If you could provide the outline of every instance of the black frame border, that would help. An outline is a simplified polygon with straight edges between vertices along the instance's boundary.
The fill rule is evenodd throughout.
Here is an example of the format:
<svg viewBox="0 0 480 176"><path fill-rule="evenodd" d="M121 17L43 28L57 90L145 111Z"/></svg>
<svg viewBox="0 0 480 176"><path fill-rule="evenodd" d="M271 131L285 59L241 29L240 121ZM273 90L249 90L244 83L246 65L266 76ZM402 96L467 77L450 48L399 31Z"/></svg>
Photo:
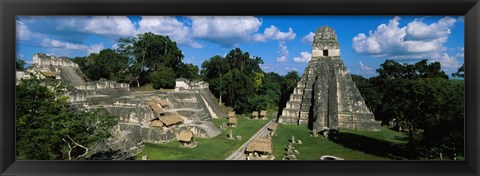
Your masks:
<svg viewBox="0 0 480 176"><path fill-rule="evenodd" d="M480 34L480 4L478 0L326 0L205 0L101 0L0 0L0 47L0 175L7 175L246 175L354 175L456 175L473 176L479 175L480 162L479 111L479 84ZM303 161L288 162L278 161L124 161L15 161L15 21L15 15L239 15L394 15L465 15L465 66L466 70L465 85L466 96L465 101L465 144L466 161L347 161L337 162Z"/></svg>

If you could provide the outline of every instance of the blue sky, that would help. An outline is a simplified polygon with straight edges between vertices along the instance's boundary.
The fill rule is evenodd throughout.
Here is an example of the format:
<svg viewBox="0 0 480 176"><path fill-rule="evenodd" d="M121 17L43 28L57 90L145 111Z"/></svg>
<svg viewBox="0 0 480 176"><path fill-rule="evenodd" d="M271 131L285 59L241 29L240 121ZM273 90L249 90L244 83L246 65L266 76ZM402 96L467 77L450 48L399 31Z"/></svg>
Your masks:
<svg viewBox="0 0 480 176"><path fill-rule="evenodd" d="M96 53L103 49L116 47L116 43L119 38L132 36L146 32L169 36L173 41L177 42L184 55L184 62L191 63L200 66L202 62L215 55L224 55L237 46L252 56L257 56L262 58L264 62L260 67L266 72L276 72L282 75L293 70L303 73L311 54L311 45L314 31L325 24L335 29L341 49L341 56L350 73L371 77L376 75L375 70L387 59L392 59L404 63L414 63L422 59L440 62L444 71L449 75L457 70L464 63L464 23L463 16L277 16L207 17L197 16L181 17L159 16L29 16L18 16L16 21L17 33L17 57L24 59L27 63L31 62L33 54L41 52L51 55L72 57L79 56L87 56L91 53Z"/></svg>

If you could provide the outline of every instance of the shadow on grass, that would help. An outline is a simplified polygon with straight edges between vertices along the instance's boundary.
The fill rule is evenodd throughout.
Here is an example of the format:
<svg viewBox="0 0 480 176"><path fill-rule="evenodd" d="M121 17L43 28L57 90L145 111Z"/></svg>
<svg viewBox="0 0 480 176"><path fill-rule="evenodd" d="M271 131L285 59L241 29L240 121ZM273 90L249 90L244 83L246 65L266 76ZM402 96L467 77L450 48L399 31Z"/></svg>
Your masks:
<svg viewBox="0 0 480 176"><path fill-rule="evenodd" d="M98 152L94 154L90 157L85 160L135 160L135 157L133 156L129 156L131 155L126 152L121 152L120 150L117 150L113 151L106 151Z"/></svg>
<svg viewBox="0 0 480 176"><path fill-rule="evenodd" d="M339 133L336 139L330 139L331 141L344 146L344 147L352 149L361 151L365 153L381 157L388 158L395 160L415 159L414 154L408 151L406 144L396 144L386 141L377 139L355 134L349 133Z"/></svg>

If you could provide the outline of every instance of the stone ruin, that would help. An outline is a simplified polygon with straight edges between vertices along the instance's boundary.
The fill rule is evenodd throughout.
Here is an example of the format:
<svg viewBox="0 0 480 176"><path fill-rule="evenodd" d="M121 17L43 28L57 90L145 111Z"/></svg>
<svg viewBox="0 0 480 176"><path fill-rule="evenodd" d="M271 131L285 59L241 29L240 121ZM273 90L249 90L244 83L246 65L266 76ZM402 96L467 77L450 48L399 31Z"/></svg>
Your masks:
<svg viewBox="0 0 480 176"><path fill-rule="evenodd" d="M177 80L177 84L182 81L190 84L188 88L171 91L136 92L129 89L129 84L102 79L98 81L84 81L84 76L78 65L67 58L62 57L48 56L44 54L35 54L33 57L33 64L24 72L17 72L17 83L23 79L28 79L30 74L34 74L42 78L53 78L59 80L67 85L67 95L71 103L83 110L102 109L114 116L118 117L118 124L112 131L113 137L109 138L92 148L95 159L125 159L131 157L141 149L143 142L156 143L163 143L175 140L182 130L191 131L195 137L202 138L212 138L222 133L211 121L212 118L221 118L226 116L220 107L212 93L208 89L208 83L203 82L200 84L197 82L181 79ZM180 123L171 126L157 125L153 125L153 121L169 115L173 115L182 118ZM158 107L162 109L162 114L152 108L150 102L157 102ZM184 85L180 84L175 87L180 87Z"/></svg>
<svg viewBox="0 0 480 176"><path fill-rule="evenodd" d="M316 30L314 41L312 47L312 57L301 78L286 104L286 105L278 119L278 123L289 124L304 125L317 132L322 133L328 133L332 130L336 131L340 128L358 129L376 131L380 129L380 122L375 120L374 116L365 103L342 60L340 56L340 46L337 40L335 30L327 26L322 26Z"/></svg>
<svg viewBox="0 0 480 176"><path fill-rule="evenodd" d="M209 84L208 83L204 81L190 80L183 78L179 78L175 80L176 82L175 87L175 91L190 90L208 89L209 88Z"/></svg>

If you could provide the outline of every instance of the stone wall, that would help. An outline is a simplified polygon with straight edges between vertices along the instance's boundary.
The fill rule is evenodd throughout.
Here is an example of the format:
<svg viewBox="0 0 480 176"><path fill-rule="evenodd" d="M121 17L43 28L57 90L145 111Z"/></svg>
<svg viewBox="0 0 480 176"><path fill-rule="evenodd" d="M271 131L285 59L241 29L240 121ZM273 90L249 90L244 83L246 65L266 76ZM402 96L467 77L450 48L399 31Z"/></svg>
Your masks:
<svg viewBox="0 0 480 176"><path fill-rule="evenodd" d="M179 78L177 79L176 80L175 90L177 91L186 90L192 90L207 89L209 88L209 84L207 82L194 80L190 80L182 78Z"/></svg>
<svg viewBox="0 0 480 176"><path fill-rule="evenodd" d="M38 54L34 54L32 61L32 65L45 66L66 66L71 67L78 68L78 65L72 61L67 58L63 57L48 56L48 55L41 53L36 53Z"/></svg>
<svg viewBox="0 0 480 176"><path fill-rule="evenodd" d="M31 77L30 78L30 73L23 71L16 71L16 85L18 85L22 79L30 79Z"/></svg>
<svg viewBox="0 0 480 176"><path fill-rule="evenodd" d="M87 100L87 92L81 91L77 91L79 92L67 92L66 95L67 96L69 97L69 102L82 102Z"/></svg>
<svg viewBox="0 0 480 176"><path fill-rule="evenodd" d="M129 88L129 84L127 83L118 83L114 81L94 81L96 82L91 82L84 84L75 86L76 89L83 90L94 90L111 89L117 89L122 88L127 89Z"/></svg>

